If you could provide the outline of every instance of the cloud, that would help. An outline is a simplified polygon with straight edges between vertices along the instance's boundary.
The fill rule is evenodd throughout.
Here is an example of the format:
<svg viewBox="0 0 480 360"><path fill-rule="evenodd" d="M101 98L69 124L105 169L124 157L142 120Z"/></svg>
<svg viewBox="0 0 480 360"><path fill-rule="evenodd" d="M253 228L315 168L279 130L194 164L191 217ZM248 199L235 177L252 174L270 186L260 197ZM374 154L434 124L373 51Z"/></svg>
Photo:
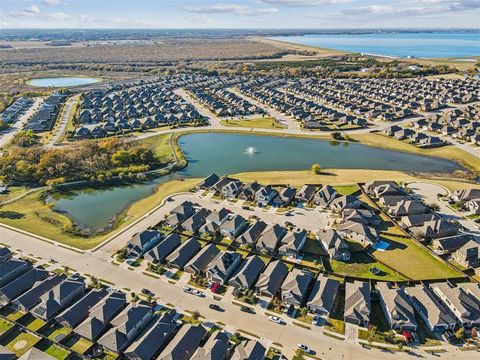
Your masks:
<svg viewBox="0 0 480 360"><path fill-rule="evenodd" d="M42 0L42 2L43 4L48 6L61 5L63 2L63 0Z"/></svg>
<svg viewBox="0 0 480 360"><path fill-rule="evenodd" d="M27 13L38 14L40 13L40 9L35 5L31 5L31 6L25 9L26 14Z"/></svg>
<svg viewBox="0 0 480 360"><path fill-rule="evenodd" d="M301 7L315 6L324 5L329 5L345 3L351 2L353 0L257 0L258 4L259 3L267 4L275 6L296 7L296 6Z"/></svg>
<svg viewBox="0 0 480 360"><path fill-rule="evenodd" d="M208 5L202 6L190 6L188 5L183 8L184 11L193 13L208 14L231 14L243 16L257 16L271 14L277 12L278 10L274 8L268 8L256 9L246 5L239 5L219 3L217 4Z"/></svg>

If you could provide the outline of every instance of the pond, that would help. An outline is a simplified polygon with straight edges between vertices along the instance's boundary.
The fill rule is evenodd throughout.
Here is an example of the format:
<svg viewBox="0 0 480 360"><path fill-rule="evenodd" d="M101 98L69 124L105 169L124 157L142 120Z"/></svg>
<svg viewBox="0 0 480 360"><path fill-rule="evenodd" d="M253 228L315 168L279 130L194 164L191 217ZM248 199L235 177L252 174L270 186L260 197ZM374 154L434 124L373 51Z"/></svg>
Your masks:
<svg viewBox="0 0 480 360"><path fill-rule="evenodd" d="M112 217L122 212L132 203L151 194L157 185L178 177L205 177L213 173L221 175L252 171L287 170L302 170L309 169L313 163L319 163L324 168L356 168L411 171L416 172L452 172L462 167L456 163L449 160L371 147L362 144L331 142L323 140L268 136L212 133L199 133L182 136L178 143L189 162L188 166L179 172L140 184L93 189L74 190L65 194L59 193L55 194L53 200L55 209L66 214L78 223L99 229L108 224Z"/></svg>
<svg viewBox="0 0 480 360"><path fill-rule="evenodd" d="M33 79L29 81L30 85L38 87L69 87L73 86L86 85L102 81L98 78L82 77L52 77L50 78L43 78Z"/></svg>

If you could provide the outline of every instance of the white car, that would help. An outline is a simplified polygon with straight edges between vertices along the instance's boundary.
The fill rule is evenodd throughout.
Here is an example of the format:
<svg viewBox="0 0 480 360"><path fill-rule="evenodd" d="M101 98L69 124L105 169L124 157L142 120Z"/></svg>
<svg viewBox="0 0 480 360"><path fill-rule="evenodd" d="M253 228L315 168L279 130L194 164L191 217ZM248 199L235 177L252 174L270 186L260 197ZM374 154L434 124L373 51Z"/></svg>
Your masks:
<svg viewBox="0 0 480 360"><path fill-rule="evenodd" d="M268 318L269 320L278 324L284 324L284 322L281 318L274 316L269 316Z"/></svg>
<svg viewBox="0 0 480 360"><path fill-rule="evenodd" d="M186 286L186 287L183 288L183 291L187 293L191 293L193 292L192 288Z"/></svg>
<svg viewBox="0 0 480 360"><path fill-rule="evenodd" d="M192 294L193 294L199 297L205 297L205 294L202 292L198 290L194 290L196 289L192 290Z"/></svg>
<svg viewBox="0 0 480 360"><path fill-rule="evenodd" d="M312 353L312 350L307 346L303 344L297 344L297 347L303 351L308 354Z"/></svg>

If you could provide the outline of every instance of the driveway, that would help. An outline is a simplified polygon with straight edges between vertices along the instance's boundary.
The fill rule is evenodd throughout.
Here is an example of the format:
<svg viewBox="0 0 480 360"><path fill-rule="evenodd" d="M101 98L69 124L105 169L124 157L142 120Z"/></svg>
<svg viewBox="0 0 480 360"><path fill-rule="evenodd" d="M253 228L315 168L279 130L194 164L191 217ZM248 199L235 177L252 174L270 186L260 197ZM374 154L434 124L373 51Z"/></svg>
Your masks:
<svg viewBox="0 0 480 360"><path fill-rule="evenodd" d="M357 325L346 322L345 325L345 342L351 344L357 344L358 342L358 329L359 329Z"/></svg>
<svg viewBox="0 0 480 360"><path fill-rule="evenodd" d="M55 133L46 145L46 147L53 147L58 141L61 135L65 132L68 121L69 118L74 105L77 101L80 95L74 95L76 96L69 97L66 102L64 106L65 106L65 111L64 111L61 119L57 119L58 123L56 127Z"/></svg>

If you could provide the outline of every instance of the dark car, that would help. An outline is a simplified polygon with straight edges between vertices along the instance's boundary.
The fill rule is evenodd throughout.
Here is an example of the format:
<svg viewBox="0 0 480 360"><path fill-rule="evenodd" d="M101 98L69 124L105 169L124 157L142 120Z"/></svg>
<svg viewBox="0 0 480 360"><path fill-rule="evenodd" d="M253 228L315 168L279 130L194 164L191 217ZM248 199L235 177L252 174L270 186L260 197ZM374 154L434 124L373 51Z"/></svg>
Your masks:
<svg viewBox="0 0 480 360"><path fill-rule="evenodd" d="M211 304L210 303L209 308L217 311L221 311L223 310L219 305L215 304Z"/></svg>
<svg viewBox="0 0 480 360"><path fill-rule="evenodd" d="M252 308L245 306L241 306L240 309L241 311L252 314L255 314L255 312Z"/></svg>
<svg viewBox="0 0 480 360"><path fill-rule="evenodd" d="M152 296L155 294L149 290L145 288L144 287L141 291L143 294Z"/></svg>

